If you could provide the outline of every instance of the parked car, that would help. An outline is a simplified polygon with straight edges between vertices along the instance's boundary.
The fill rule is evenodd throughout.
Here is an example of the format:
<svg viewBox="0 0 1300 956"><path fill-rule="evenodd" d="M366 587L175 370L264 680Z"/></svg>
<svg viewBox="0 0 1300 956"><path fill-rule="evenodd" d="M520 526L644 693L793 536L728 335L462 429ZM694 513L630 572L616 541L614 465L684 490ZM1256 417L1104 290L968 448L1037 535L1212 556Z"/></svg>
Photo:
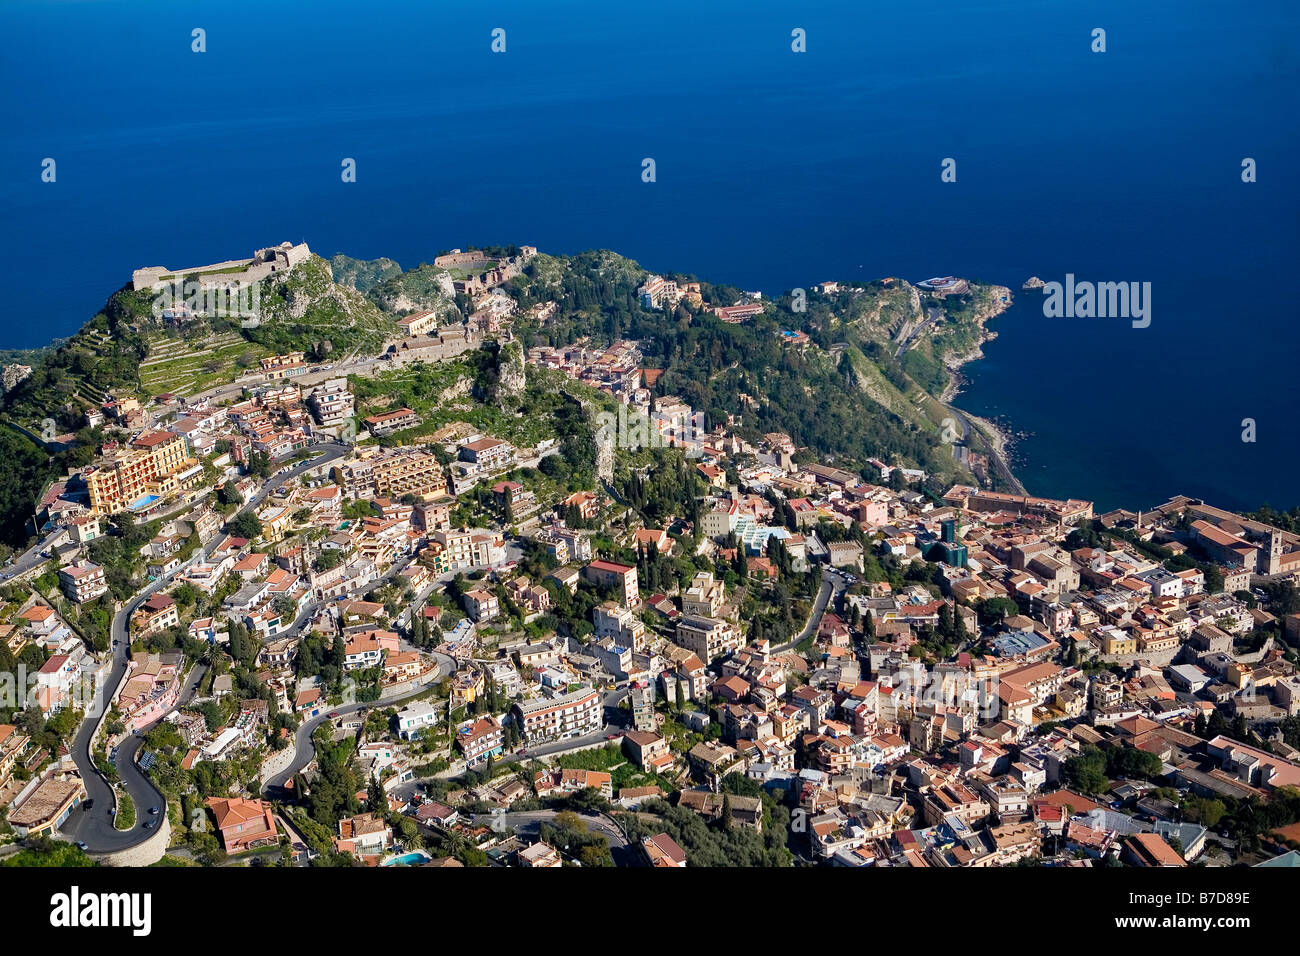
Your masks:
<svg viewBox="0 0 1300 956"><path fill-rule="evenodd" d="M76 845L83 851L85 851L88 849L88 845L84 842L78 841Z"/></svg>
<svg viewBox="0 0 1300 956"><path fill-rule="evenodd" d="M94 804L93 798L84 800L81 805L83 811L88 811L93 808Z"/></svg>

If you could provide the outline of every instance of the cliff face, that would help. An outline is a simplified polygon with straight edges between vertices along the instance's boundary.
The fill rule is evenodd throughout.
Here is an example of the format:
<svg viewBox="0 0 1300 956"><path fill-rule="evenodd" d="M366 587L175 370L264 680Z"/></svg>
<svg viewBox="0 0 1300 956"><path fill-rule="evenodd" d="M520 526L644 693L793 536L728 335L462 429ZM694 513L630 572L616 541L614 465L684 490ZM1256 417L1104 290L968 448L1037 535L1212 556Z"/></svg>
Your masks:
<svg viewBox="0 0 1300 956"><path fill-rule="evenodd" d="M992 285L979 288L982 294L971 317L967 320L977 331L974 341L963 348L948 348L942 356L946 368L951 372L970 362L983 358L982 344L997 338L997 333L986 329L985 324L1008 309L1013 301L1009 287Z"/></svg>
<svg viewBox="0 0 1300 956"><path fill-rule="evenodd" d="M6 393L14 388L31 374L31 367L14 364L5 365L0 375L0 392Z"/></svg>
<svg viewBox="0 0 1300 956"><path fill-rule="evenodd" d="M330 340L335 351L359 349L380 350L383 342L396 336L399 330L393 318L382 311L362 293L335 283L328 262L314 256L288 274L273 276L262 284L260 303L260 320L254 327L245 327L245 335L252 341L278 352L300 349L308 352L325 340Z"/></svg>
<svg viewBox="0 0 1300 956"><path fill-rule="evenodd" d="M336 254L330 260L330 266L334 281L339 285L365 293L387 280L402 275L401 265L385 256L374 260L358 260L342 254Z"/></svg>
<svg viewBox="0 0 1300 956"><path fill-rule="evenodd" d="M448 270L422 264L414 269L386 279L369 290L369 298L384 311L400 313L415 311L433 311L439 313L440 319L460 316L455 303L455 295L452 276Z"/></svg>
<svg viewBox="0 0 1300 956"><path fill-rule="evenodd" d="M498 379L496 389L496 399L498 406L504 409L516 407L524 393L527 383L525 355L522 345L518 340L512 340L502 346L498 356Z"/></svg>

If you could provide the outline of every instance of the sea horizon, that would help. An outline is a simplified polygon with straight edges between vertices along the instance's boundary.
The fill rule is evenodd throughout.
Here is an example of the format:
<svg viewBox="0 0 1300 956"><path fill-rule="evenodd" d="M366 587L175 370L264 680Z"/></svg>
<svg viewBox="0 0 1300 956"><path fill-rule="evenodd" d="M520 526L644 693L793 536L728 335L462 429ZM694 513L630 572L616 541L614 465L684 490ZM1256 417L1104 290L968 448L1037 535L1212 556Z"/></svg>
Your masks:
<svg viewBox="0 0 1300 956"><path fill-rule="evenodd" d="M648 30L639 15L572 1L543 10L510 2L486 12L398 4L392 18L355 20L345 2L314 5L314 25L289 37L257 29L259 5L199 3L181 10L128 2L46 5L18 0L0 11L0 23L27 40L0 69L11 88L30 91L0 107L9 138L0 147L0 204L10 225L0 249L23 270L0 325L4 348L35 348L75 332L142 265L177 267L250 255L255 248L305 239L320 256L390 257L407 269L454 245L525 243L560 254L607 247L656 272L675 271L771 293L821 282L954 274L1010 287L1016 303L992 322L984 359L967 365L957 407L1004 422L1016 434L1014 471L1031 493L1140 510L1182 493L1236 509L1300 505L1300 439L1294 419L1300 385L1287 367L1300 348L1282 282L1300 247L1294 210L1300 189L1287 172L1298 156L1294 116L1300 68L1291 45L1300 11L1278 0L1243 9L1226 2L1074 5L1053 0L930 0L879 12L838 3L791 11L774 4L666 5L677 30ZM1024 279L1063 280L1068 273L1093 282L1151 282L1153 321L1048 318ZM491 54L490 30L507 29L508 52ZM1108 52L1090 50L1090 30L1106 27ZM807 30L807 54L791 53L792 28ZM207 29L207 53L190 51L193 27ZM42 159L57 159L58 182L41 182ZM1241 181L1243 157L1258 161L1258 181ZM357 159L356 183L339 179L345 157ZM656 182L641 181L643 158L656 159ZM956 182L941 181L943 159L956 159ZM1256 423L1257 441L1243 442L1244 420Z"/></svg>

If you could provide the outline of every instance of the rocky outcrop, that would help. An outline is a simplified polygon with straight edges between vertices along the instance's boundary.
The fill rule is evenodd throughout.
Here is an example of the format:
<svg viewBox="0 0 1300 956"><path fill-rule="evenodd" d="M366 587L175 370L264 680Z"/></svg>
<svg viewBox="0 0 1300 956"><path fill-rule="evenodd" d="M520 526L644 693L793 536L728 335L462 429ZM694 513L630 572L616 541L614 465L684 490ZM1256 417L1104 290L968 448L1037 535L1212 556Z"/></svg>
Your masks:
<svg viewBox="0 0 1300 956"><path fill-rule="evenodd" d="M386 312L403 313L414 311L433 311L449 318L453 315L460 316L455 304L455 291L452 275L446 270L426 265L422 265L399 275L389 278L369 290L370 299Z"/></svg>
<svg viewBox="0 0 1300 956"><path fill-rule="evenodd" d="M504 409L516 406L523 395L526 387L526 363L522 344L516 339L502 345L498 357L498 379L496 391L497 404Z"/></svg>

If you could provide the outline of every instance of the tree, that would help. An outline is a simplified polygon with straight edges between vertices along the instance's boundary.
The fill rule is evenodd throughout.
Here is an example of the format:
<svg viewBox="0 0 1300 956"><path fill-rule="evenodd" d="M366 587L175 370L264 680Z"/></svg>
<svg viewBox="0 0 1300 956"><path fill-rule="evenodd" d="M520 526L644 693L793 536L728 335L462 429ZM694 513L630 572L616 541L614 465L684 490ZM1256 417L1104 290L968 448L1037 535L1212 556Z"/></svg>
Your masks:
<svg viewBox="0 0 1300 956"><path fill-rule="evenodd" d="M986 627L994 627L1000 625L1009 616L1019 614L1019 607L1016 602L1008 598L997 597L981 601L976 607L979 623Z"/></svg>
<svg viewBox="0 0 1300 956"><path fill-rule="evenodd" d="M313 562L314 567L318 571L327 571L337 567L342 562L341 554L337 548L323 548L316 556Z"/></svg>
<svg viewBox="0 0 1300 956"><path fill-rule="evenodd" d="M232 535L252 541L261 536L262 532L261 522L252 511L244 511L235 516L228 524L228 530Z"/></svg>

